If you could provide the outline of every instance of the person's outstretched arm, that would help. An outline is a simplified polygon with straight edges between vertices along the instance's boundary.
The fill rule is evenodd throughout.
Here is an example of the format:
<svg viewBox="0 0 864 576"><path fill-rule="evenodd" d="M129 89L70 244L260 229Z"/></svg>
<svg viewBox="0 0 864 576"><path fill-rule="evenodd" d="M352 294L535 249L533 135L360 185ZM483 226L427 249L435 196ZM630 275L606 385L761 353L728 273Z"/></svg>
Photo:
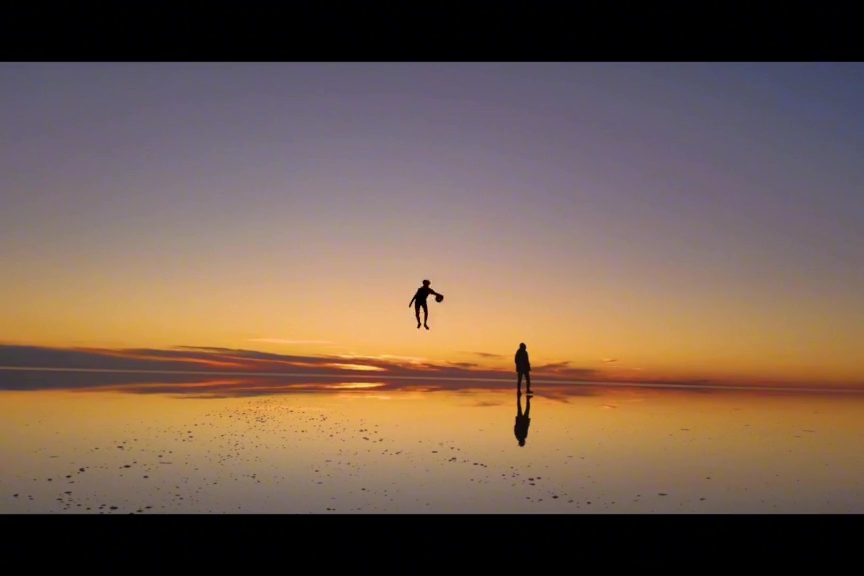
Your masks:
<svg viewBox="0 0 864 576"><path fill-rule="evenodd" d="M416 293L415 295L411 300L409 303L409 308L411 307L416 299Z"/></svg>

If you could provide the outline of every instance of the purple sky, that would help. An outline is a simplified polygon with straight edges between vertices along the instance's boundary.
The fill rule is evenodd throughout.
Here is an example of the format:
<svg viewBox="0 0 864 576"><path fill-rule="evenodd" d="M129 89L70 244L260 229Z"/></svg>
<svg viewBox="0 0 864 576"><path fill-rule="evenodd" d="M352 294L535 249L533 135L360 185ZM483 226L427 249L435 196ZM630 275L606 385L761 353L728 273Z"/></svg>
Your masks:
<svg viewBox="0 0 864 576"><path fill-rule="evenodd" d="M590 327L604 343L625 340L600 326L603 315L638 333L635 315L657 324L665 316L682 343L699 333L688 317L710 326L731 315L748 316L765 342L804 327L849 355L864 318L864 66L856 63L768 64L342 64L0 63L0 264L6 277L0 295L17 310L0 316L17 331L85 308L106 340L111 330L166 339L198 338L196 330L138 318L141 310L167 309L210 285L209 306L247 305L243 299L276 301L279 291L319 307L318 296L339 302L355 291L375 292L404 309L419 281L429 275L467 306L459 317L479 322L486 306L536 320L525 332L536 341L551 332L566 341L556 321ZM365 340L350 313L342 329L334 312L300 312L288 333L273 333L262 308L231 316L231 326L201 325L216 340L174 343L222 345L235 337L333 338L385 347L399 339L384 321L381 341ZM455 349L485 349L483 337L458 324L456 302L449 311ZM70 321L30 332L32 339L48 342L48 333L80 325ZM576 317L568 298L592 302L594 317ZM651 356L648 343L622 343L622 351ZM413 329L410 313L399 309L394 323ZM709 349L730 332L716 332L699 349ZM197 322L174 315L178 326Z"/></svg>

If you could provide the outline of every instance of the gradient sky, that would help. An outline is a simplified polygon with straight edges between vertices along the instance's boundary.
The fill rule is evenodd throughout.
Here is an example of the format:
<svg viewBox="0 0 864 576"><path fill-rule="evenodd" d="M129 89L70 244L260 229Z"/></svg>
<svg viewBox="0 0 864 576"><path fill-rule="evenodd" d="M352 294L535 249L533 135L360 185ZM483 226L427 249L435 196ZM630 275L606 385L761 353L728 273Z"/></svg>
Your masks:
<svg viewBox="0 0 864 576"><path fill-rule="evenodd" d="M534 363L570 361L585 368L680 377L755 378L823 382L864 382L864 66L856 63L766 64L547 64L7 63L0 64L0 301L0 342L46 346L167 347L180 345L240 348L299 355L340 353L419 356L441 362L465 360L472 352L501 353L508 368L519 341L527 342ZM447 298L443 304L430 303L430 332L417 331L408 302L424 277Z"/></svg>

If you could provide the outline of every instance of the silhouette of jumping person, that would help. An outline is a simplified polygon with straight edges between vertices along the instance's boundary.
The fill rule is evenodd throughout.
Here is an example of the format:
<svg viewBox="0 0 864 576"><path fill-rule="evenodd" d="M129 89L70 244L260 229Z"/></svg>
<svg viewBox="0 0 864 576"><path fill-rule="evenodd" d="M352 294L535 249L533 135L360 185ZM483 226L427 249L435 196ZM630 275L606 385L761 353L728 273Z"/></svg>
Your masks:
<svg viewBox="0 0 864 576"><path fill-rule="evenodd" d="M428 318L428 312L427 299L430 294L432 295L439 296L439 294L429 287L431 283L429 280L423 280L423 286L419 288L409 304L409 308L414 304L415 310L415 315L417 319L417 328L419 329L421 325L420 318L421 307L424 313L423 325L428 331L429 329L427 322Z"/></svg>
<svg viewBox="0 0 864 576"><path fill-rule="evenodd" d="M517 415L515 420L514 431L515 436L518 441L520 447L524 447L527 438L530 421L530 408L531 396L527 396L526 401L526 409L524 413L522 412L521 393L517 393Z"/></svg>
<svg viewBox="0 0 864 576"><path fill-rule="evenodd" d="M516 353L514 358L518 376L517 391L521 395L521 386L523 375L526 381L527 394L531 394L530 374L530 363L525 343L521 343L519 349Z"/></svg>

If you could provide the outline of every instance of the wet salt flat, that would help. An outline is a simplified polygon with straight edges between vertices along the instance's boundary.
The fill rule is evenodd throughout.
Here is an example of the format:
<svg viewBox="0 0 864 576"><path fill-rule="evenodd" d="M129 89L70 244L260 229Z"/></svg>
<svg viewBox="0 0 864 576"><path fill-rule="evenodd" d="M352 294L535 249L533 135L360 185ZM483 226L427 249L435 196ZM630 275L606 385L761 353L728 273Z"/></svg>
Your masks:
<svg viewBox="0 0 864 576"><path fill-rule="evenodd" d="M0 511L4 513L620 513L864 513L864 452L864 401L851 397L678 392L624 389L604 390L563 398L546 398L539 386L530 408L530 425L525 446L520 447L513 432L518 400L513 391L418 392L349 390L235 398L202 398L92 391L0 392Z"/></svg>

